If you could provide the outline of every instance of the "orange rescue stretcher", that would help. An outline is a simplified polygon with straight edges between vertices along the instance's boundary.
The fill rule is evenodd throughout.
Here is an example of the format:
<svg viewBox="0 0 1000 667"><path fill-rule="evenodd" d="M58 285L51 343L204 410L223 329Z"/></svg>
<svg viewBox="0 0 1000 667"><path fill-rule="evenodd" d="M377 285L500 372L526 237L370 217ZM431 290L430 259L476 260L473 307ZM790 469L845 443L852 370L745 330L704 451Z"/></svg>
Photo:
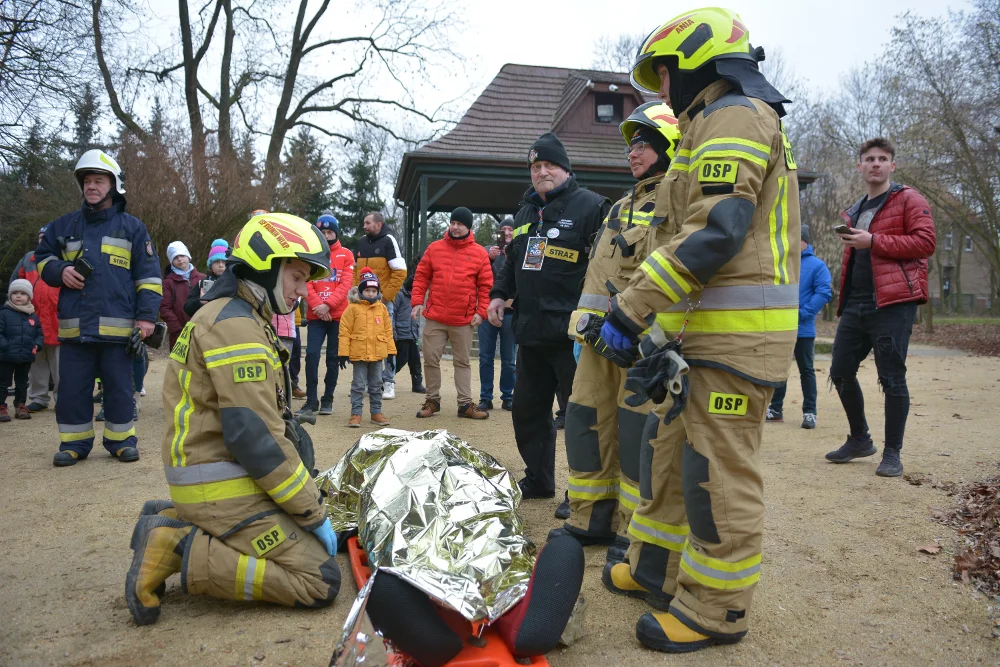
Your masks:
<svg viewBox="0 0 1000 667"><path fill-rule="evenodd" d="M538 667L551 667L544 655L530 658L530 662L518 662L511 653L502 639L488 626L480 632L482 624L472 624L456 613L443 614L444 619L461 636L467 637L462 650L457 656L447 663L448 667L523 667L527 665ZM347 543L352 572L355 582L359 589L366 584L371 575L367 554L360 546L357 537L350 537Z"/></svg>

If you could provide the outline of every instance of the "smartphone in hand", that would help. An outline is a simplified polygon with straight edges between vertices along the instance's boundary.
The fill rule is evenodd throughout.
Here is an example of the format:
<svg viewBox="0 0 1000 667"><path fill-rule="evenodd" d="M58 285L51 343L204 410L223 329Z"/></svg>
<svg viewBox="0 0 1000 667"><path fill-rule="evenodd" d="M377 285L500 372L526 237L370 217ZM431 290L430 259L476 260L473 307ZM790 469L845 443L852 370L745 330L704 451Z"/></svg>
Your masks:
<svg viewBox="0 0 1000 667"><path fill-rule="evenodd" d="M845 224L841 224L833 227L834 232L840 235L847 235L851 234L850 227Z"/></svg>

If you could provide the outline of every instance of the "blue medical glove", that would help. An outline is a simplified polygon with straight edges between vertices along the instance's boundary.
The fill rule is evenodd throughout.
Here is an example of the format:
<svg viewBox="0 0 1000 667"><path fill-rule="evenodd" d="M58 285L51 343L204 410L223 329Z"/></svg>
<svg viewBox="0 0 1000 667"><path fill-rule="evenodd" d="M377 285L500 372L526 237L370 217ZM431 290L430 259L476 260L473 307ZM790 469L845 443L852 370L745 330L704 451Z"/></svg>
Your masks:
<svg viewBox="0 0 1000 667"><path fill-rule="evenodd" d="M582 349L582 345L578 342L574 342L573 347L573 355L576 362L578 363Z"/></svg>
<svg viewBox="0 0 1000 667"><path fill-rule="evenodd" d="M600 335L604 342L613 350L618 351L622 351L626 350L632 346L633 339L629 333L620 331L617 327L612 324L611 318L607 318L602 326Z"/></svg>
<svg viewBox="0 0 1000 667"><path fill-rule="evenodd" d="M310 530L324 546L330 556L335 556L338 548L338 541L337 536L332 527L331 521L328 517L324 522L315 527Z"/></svg>

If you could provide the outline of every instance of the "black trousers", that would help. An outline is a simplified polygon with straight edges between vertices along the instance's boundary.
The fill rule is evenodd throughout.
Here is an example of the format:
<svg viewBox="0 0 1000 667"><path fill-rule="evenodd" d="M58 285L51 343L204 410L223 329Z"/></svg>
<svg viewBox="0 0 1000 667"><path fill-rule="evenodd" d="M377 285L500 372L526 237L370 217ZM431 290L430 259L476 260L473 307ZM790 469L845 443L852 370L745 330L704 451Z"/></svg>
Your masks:
<svg viewBox="0 0 1000 667"><path fill-rule="evenodd" d="M856 375L860 365L873 349L880 386L885 396L885 447L901 449L910 402L905 374L908 345L917 308L917 303L906 303L876 308L874 302L848 302L841 316L834 342L830 378L837 390L849 422L852 436L861 440L870 436L865 414L864 397Z"/></svg>
<svg viewBox="0 0 1000 667"><path fill-rule="evenodd" d="M568 340L564 343L540 346L519 345L516 363L516 376L513 399L512 419L517 447L526 467L525 476L533 488L540 493L555 493L554 475L556 431L551 410L558 391L562 394L561 401L564 405L572 388L576 365L573 355L573 342Z"/></svg>
<svg viewBox="0 0 1000 667"><path fill-rule="evenodd" d="M0 397L0 404L6 405L6 388L10 386L12 381L15 389L13 405L16 407L25 404L27 395L28 387L29 372L31 367L31 362L22 362L18 363L10 362L0 362L0 387L4 387L4 392L2 397Z"/></svg>
<svg viewBox="0 0 1000 667"><path fill-rule="evenodd" d="M395 340L397 351L395 358L395 373L399 374L404 366L409 365L409 371L414 385L421 383L423 378L419 348L415 340L411 339Z"/></svg>

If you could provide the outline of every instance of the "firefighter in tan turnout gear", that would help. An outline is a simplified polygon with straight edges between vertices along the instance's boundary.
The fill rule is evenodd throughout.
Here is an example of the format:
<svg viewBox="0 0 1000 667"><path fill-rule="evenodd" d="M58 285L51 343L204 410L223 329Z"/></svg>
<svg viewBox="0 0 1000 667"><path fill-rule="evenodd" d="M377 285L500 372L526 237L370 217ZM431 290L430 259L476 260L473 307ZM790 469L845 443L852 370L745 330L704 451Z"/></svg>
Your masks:
<svg viewBox="0 0 1000 667"><path fill-rule="evenodd" d="M655 319L670 336L681 334L682 355L690 367L685 409L653 438L653 469L639 472L652 482L654 502L640 504L630 521L644 528L642 549L651 544L663 552L658 564L647 557L645 570L631 558L641 544L632 542L628 563L610 569L632 568L611 580L628 580L628 589L657 586L673 598L667 613L643 614L635 631L642 644L661 651L684 652L739 640L746 634L752 597L760 575L764 505L759 456L764 418L774 387L786 378L797 332L799 255L794 249L800 235L796 165L780 120L786 100L757 70L764 53L751 47L747 28L734 12L710 7L686 13L656 29L641 46L631 75L640 88L659 93L677 113L683 140L664 181L672 210L660 212L681 223L679 232L644 262L626 290L613 299L601 336L612 349L626 349ZM647 355L630 371L626 386L643 399L646 391L663 398L666 379L679 377L666 361L669 347L665 340L659 353ZM653 411L663 417L674 403L668 399ZM669 500L682 490L684 504ZM670 394L682 403L684 392Z"/></svg>
<svg viewBox="0 0 1000 667"><path fill-rule="evenodd" d="M165 413L170 423L161 450L172 502L149 501L133 533L134 557L126 581L126 599L138 626L156 621L166 578L179 571L184 592L238 600L262 600L295 607L322 607L332 602L340 588L340 571L334 559L338 543L312 475L312 443L288 410L290 385L284 365L288 356L270 325L273 312L289 313L306 293L306 282L329 276L329 247L318 229L298 217L278 213L253 216L238 235L227 269L205 296L207 302L184 328L170 354L163 389Z"/></svg>
<svg viewBox="0 0 1000 667"><path fill-rule="evenodd" d="M610 297L626 288L631 277L651 251L667 242L673 231L665 217L653 215L658 188L681 139L676 119L664 102L649 102L638 107L620 126L632 175L639 180L629 193L614 205L596 237L578 306L570 321L569 334L583 344L566 415L566 444L570 469L568 497L571 514L564 527L552 530L549 538L568 533L583 544L612 543L608 550L608 562L622 562L629 542L626 530L640 496L639 479L640 440L652 403L636 408L625 405L623 383L632 359L626 354L613 353L597 337L610 305Z"/></svg>

